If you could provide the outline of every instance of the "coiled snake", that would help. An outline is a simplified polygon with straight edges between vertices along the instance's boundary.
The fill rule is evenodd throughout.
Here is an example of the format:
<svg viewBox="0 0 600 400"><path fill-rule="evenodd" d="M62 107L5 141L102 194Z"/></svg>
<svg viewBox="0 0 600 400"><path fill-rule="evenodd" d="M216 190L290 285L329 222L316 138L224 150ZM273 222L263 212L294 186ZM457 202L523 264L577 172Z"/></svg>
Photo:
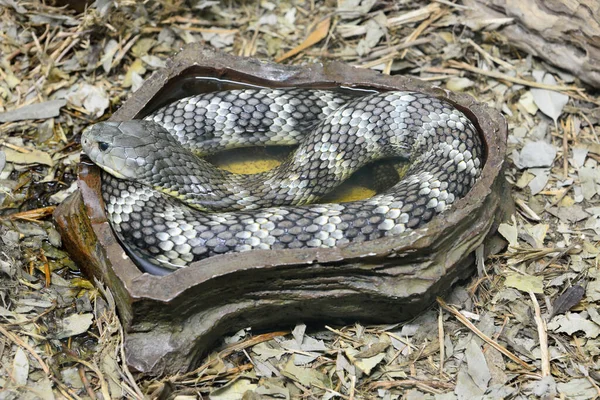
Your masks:
<svg viewBox="0 0 600 400"><path fill-rule="evenodd" d="M102 191L109 220L118 237L141 267L151 273L164 273L213 255L257 249L276 249L310 247L330 247L400 234L423 225L467 193L478 177L483 163L482 143L476 129L468 118L448 102L422 93L395 91L356 96L332 90L288 89L247 89L208 93L185 98L157 110L143 120L98 123L84 130L81 143L91 160L105 170L102 180ZM397 156L412 162L403 178L392 187L366 200L335 204L316 204L318 200L363 166L373 161ZM298 146L281 165L268 172L252 175L237 175L219 169L199 157L230 148L282 144Z"/></svg>

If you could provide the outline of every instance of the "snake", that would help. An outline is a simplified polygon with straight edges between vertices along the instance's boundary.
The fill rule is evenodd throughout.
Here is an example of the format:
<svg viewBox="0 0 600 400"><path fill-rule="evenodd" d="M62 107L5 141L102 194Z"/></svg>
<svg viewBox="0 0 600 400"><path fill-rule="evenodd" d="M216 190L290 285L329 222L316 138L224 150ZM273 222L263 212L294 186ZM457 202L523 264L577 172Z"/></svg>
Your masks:
<svg viewBox="0 0 600 400"><path fill-rule="evenodd" d="M85 129L81 139L82 148L91 161L103 169L101 191L109 223L124 248L144 272L162 275L187 266L196 261L221 254L261 249L328 248L405 234L421 227L465 196L480 177L484 162L482 140L473 122L449 101L425 93L393 90L358 95L337 90L297 88L251 88L203 93L183 98L162 107L141 119L117 122L99 122ZM340 203L322 203L318 202L357 171L377 160L402 159L409 164L401 179L394 185L367 199ZM235 174L218 168L204 158L209 155L236 148L281 145L296 146L279 166L259 174Z"/></svg>

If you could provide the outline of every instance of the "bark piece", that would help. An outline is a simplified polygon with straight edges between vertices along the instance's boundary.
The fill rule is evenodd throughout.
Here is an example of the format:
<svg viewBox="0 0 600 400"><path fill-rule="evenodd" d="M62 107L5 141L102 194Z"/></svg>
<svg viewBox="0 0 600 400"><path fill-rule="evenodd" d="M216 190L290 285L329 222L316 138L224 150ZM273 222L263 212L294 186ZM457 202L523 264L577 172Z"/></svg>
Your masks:
<svg viewBox="0 0 600 400"><path fill-rule="evenodd" d="M510 44L526 52L543 59L549 63L565 70L578 77L583 81L595 87L600 87L600 0L584 0L580 1L566 0L465 0L465 4L470 9L466 14L468 20L475 22L479 20L487 20L506 17L513 18L513 22L501 27L496 31L505 36Z"/></svg>

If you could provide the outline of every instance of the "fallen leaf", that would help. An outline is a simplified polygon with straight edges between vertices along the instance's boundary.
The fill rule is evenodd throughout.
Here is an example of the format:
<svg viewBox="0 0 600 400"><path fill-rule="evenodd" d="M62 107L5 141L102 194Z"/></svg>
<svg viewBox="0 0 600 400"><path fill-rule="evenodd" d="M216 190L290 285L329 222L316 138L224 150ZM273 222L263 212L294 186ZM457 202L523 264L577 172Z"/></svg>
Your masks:
<svg viewBox="0 0 600 400"><path fill-rule="evenodd" d="M575 167L579 168L583 167L588 154L589 150L587 147L583 146L576 146L572 148L573 155L572 160L572 161L575 166Z"/></svg>
<svg viewBox="0 0 600 400"><path fill-rule="evenodd" d="M319 23L315 29L311 33L302 43L293 49L287 52L275 60L276 62L280 62L295 55L317 43L326 37L328 33L331 23L331 16Z"/></svg>
<svg viewBox="0 0 600 400"><path fill-rule="evenodd" d="M224 48L229 45L233 44L235 37L235 32L201 32L202 38L216 48Z"/></svg>
<svg viewBox="0 0 600 400"><path fill-rule="evenodd" d="M104 49L104 54L100 62L105 72L109 73L112 67L113 60L116 53L119 49L119 44L116 40L112 39L105 44Z"/></svg>
<svg viewBox="0 0 600 400"><path fill-rule="evenodd" d="M280 386L276 382L271 382L267 379L261 381L262 385L258 386L254 392L256 394L262 399L282 399L287 400L291 398L289 390L286 387Z"/></svg>
<svg viewBox="0 0 600 400"><path fill-rule="evenodd" d="M29 382L28 388L29 394L34 395L31 397L27 397L25 396L21 399L26 400L32 399L39 400L54 400L55 398L53 390L54 383L46 376L44 376L36 382Z"/></svg>
<svg viewBox="0 0 600 400"><path fill-rule="evenodd" d="M274 358L279 361L285 353L285 351L281 349L277 349L273 348L266 342L262 342L252 347L252 352L258 355L259 358L264 361L270 358Z"/></svg>
<svg viewBox="0 0 600 400"><path fill-rule="evenodd" d="M353 19L358 17L369 12L376 2L376 0L339 0L338 3L337 12L342 19Z"/></svg>
<svg viewBox="0 0 600 400"><path fill-rule="evenodd" d="M581 331L585 333L585 337L590 338L596 338L600 333L600 326L587 318L587 313L573 313L567 312L566 314L557 316L548 323L548 329L558 333L563 332L571 335L577 331Z"/></svg>
<svg viewBox="0 0 600 400"><path fill-rule="evenodd" d="M518 168L522 169L540 167L549 167L553 164L556 154L556 148L552 145L544 141L533 141L525 144L525 145L519 154L518 160L514 160Z"/></svg>
<svg viewBox="0 0 600 400"><path fill-rule="evenodd" d="M531 291L531 292L539 294L543 294L543 278L538 276L522 275L517 273L513 273L506 276L504 284L507 287L511 287L522 291L527 293Z"/></svg>
<svg viewBox="0 0 600 400"><path fill-rule="evenodd" d="M214 400L237 400L242 399L244 394L248 391L254 391L258 386L250 381L252 380L241 377L224 386L217 389L213 391L209 394L209 399Z"/></svg>
<svg viewBox="0 0 600 400"><path fill-rule="evenodd" d="M386 19L384 14L378 14L379 18L376 17L367 21L364 25L366 29L366 33L365 37L360 40L356 47L356 51L358 55L362 56L369 53L372 48L376 46L382 37L384 37L387 32L385 28Z"/></svg>
<svg viewBox="0 0 600 400"><path fill-rule="evenodd" d="M544 376L541 380L532 382L531 388L534 395L538 398L554 398L556 393L556 382L552 376Z"/></svg>
<svg viewBox="0 0 600 400"><path fill-rule="evenodd" d="M67 100L72 104L78 107L82 107L91 114L92 114L96 117L101 117L110 104L108 95L104 89L102 88L85 83L86 84L76 85L66 96Z"/></svg>
<svg viewBox="0 0 600 400"><path fill-rule="evenodd" d="M498 232L508 241L509 245L509 246L516 247L518 244L518 233L517 229L515 225L510 225L506 223L501 223L498 228Z"/></svg>
<svg viewBox="0 0 600 400"><path fill-rule="evenodd" d="M27 356L25 352L21 347L17 347L13 361L12 368L12 379L16 386L26 386L29 374L29 362Z"/></svg>
<svg viewBox="0 0 600 400"><path fill-rule="evenodd" d="M40 103L36 103L28 105L12 110L0 113L0 122L11 122L24 120L45 119L56 117L60 114L60 109L66 105L66 100L62 99L57 100L53 100Z"/></svg>
<svg viewBox="0 0 600 400"><path fill-rule="evenodd" d="M600 169L593 167L583 167L578 170L579 179L581 183L581 187L583 196L586 200L591 200L593 196L597 194L597 189L600 184Z"/></svg>
<svg viewBox="0 0 600 400"><path fill-rule="evenodd" d="M483 353L480 347L475 340L470 340L465 350L465 355L467 363L468 372L473 381L481 390L485 391L491 378L490 371Z"/></svg>
<svg viewBox="0 0 600 400"><path fill-rule="evenodd" d="M474 82L471 80L467 78L463 77L454 77L450 79L449 79L446 84L446 88L452 91L456 91L458 92L463 91L468 88L473 86Z"/></svg>
<svg viewBox="0 0 600 400"><path fill-rule="evenodd" d="M53 166L54 162L49 154L40 150L30 149L28 148L29 152L20 152L13 150L9 148L5 148L4 151L7 162L11 162L17 164L24 165L41 164L49 166Z"/></svg>
<svg viewBox="0 0 600 400"><path fill-rule="evenodd" d="M295 355L292 355L281 371L281 374L293 380L298 382L304 386L309 387L314 385L321 386L329 386L326 383L327 379L326 375L316 369L300 367L295 365Z"/></svg>
<svg viewBox="0 0 600 400"><path fill-rule="evenodd" d="M143 64L142 59L137 59L128 67L124 78L122 82L122 87L132 87L133 75L136 74L140 76L146 73L146 69Z"/></svg>
<svg viewBox="0 0 600 400"><path fill-rule="evenodd" d="M550 173L549 169L541 168L531 168L529 171L535 175L535 178L530 181L528 185L531 191L531 195L535 195L541 192L546 186L548 182L550 177Z"/></svg>
<svg viewBox="0 0 600 400"><path fill-rule="evenodd" d="M571 400L586 400L590 399L597 398L598 394L597 388L595 388L589 380L585 378L581 378L577 379L573 379L566 382L562 382L557 384L557 391L566 397L563 398L567 398Z"/></svg>
<svg viewBox="0 0 600 400"><path fill-rule="evenodd" d="M459 399L473 399L480 398L485 392L478 387L474 382L471 377L466 370L466 366L463 366L458 372L456 379L456 384L455 388L454 393Z"/></svg>
<svg viewBox="0 0 600 400"><path fill-rule="evenodd" d="M543 113L554 120L555 124L560 116L564 107L567 103L570 97L560 92L544 89L532 88L530 90L536 104ZM539 71L534 71L533 75L537 82L539 82L550 85L556 85L557 83L553 75Z"/></svg>
<svg viewBox="0 0 600 400"><path fill-rule="evenodd" d="M381 353L372 357L366 358L358 358L354 361L354 365L361 370L364 374L369 375L372 369L378 365L385 357L386 353Z"/></svg>
<svg viewBox="0 0 600 400"><path fill-rule="evenodd" d="M366 349L356 354L355 357L360 358L369 358L379 354L386 351L385 350L391 345L391 343L385 342L377 342L372 345Z"/></svg>
<svg viewBox="0 0 600 400"><path fill-rule="evenodd" d="M590 302L595 302L600 301L600 269L591 269L590 274L590 278L595 279L587 283L586 292L586 296Z"/></svg>
<svg viewBox="0 0 600 400"><path fill-rule="evenodd" d="M58 339L61 339L77 335L86 332L91 325L93 320L93 314L89 313L83 314L74 314L67 317L62 320L62 325L61 330L54 336Z"/></svg>
<svg viewBox="0 0 600 400"><path fill-rule="evenodd" d="M550 319L554 316L565 313L578 303L583 297L585 290L581 285L575 285L570 287L562 294L555 300L552 306L552 313Z"/></svg>
<svg viewBox="0 0 600 400"><path fill-rule="evenodd" d="M4 168L6 164L6 154L4 150L0 149L0 175L4 169Z"/></svg>
<svg viewBox="0 0 600 400"><path fill-rule="evenodd" d="M523 106L523 107L529 114L534 115L538 111L538 107L535 102L532 94L530 90L521 95L519 99L519 104Z"/></svg>
<svg viewBox="0 0 600 400"><path fill-rule="evenodd" d="M151 68L153 69L164 68L166 65L166 61L162 59L157 56L151 55L146 55L141 57L141 60Z"/></svg>

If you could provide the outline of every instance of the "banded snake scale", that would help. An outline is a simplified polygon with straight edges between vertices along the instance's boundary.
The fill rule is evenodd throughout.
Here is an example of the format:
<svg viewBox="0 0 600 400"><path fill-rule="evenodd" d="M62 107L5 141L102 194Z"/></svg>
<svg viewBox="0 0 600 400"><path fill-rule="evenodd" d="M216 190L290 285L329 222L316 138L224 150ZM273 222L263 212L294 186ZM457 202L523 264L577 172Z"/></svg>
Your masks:
<svg viewBox="0 0 600 400"><path fill-rule="evenodd" d="M289 89L246 89L206 93L184 98L161 108L143 119L124 122L101 122L86 129L82 136L82 147L92 161L103 169L102 194L111 226L128 252L146 272L161 274L186 266L195 261L218 254L256 249L277 249L311 247L331 247L401 234L420 227L467 194L480 175L483 164L482 142L473 123L449 102L418 92L392 91L356 96L337 91L293 88ZM394 157L412 161L402 179L392 187L368 199L338 204L317 204L319 200L360 168L374 161ZM252 175L233 174L217 168L200 157L234 148L267 145L298 145L282 164L270 171Z"/></svg>

